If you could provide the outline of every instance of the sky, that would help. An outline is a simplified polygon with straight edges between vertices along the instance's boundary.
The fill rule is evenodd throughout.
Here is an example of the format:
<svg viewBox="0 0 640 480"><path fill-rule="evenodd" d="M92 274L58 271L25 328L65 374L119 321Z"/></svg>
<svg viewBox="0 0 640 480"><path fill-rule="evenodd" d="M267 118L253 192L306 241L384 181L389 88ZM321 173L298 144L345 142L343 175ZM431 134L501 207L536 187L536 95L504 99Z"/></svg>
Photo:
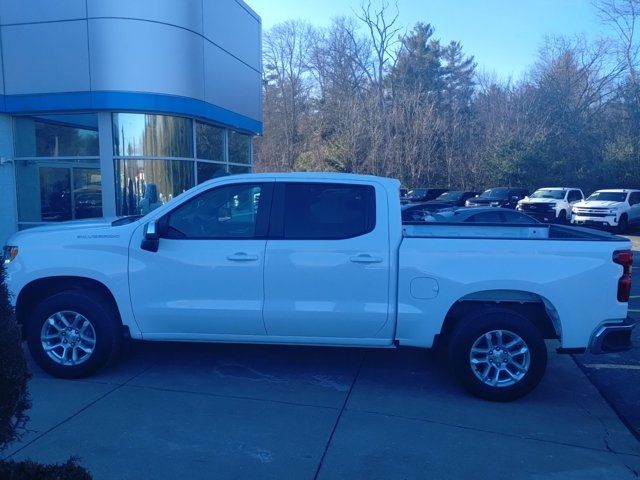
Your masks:
<svg viewBox="0 0 640 480"><path fill-rule="evenodd" d="M454 40L462 42L464 53L475 56L479 71L494 74L501 80L521 78L535 62L538 52L546 37L584 35L587 39L594 40L605 35L606 29L602 24L590 0L398 0L399 23L408 30L418 22L431 23L435 28L434 37L445 43ZM267 30L275 24L292 19L301 19L319 27L328 26L334 17L351 15L361 4L361 0L246 0L247 4L262 17L263 30ZM372 0L373 5L378 5L379 0Z"/></svg>

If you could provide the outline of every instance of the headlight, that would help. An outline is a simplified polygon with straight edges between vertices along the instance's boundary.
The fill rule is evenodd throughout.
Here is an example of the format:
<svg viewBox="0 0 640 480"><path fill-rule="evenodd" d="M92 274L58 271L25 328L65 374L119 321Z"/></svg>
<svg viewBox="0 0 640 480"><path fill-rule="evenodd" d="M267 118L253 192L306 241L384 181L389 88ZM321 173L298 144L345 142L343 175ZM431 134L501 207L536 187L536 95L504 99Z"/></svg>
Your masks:
<svg viewBox="0 0 640 480"><path fill-rule="evenodd" d="M468 200L466 201L465 202L465 206L467 206L468 207L472 205L472 203Z"/></svg>
<svg viewBox="0 0 640 480"><path fill-rule="evenodd" d="M523 210L523 208L521 204L519 204L516 206L516 210L521 211Z"/></svg>
<svg viewBox="0 0 640 480"><path fill-rule="evenodd" d="M496 207L500 206L500 202L492 202L491 201L490 206L495 207Z"/></svg>
<svg viewBox="0 0 640 480"><path fill-rule="evenodd" d="M613 209L610 209L608 213L613 215L617 214L617 210Z"/></svg>
<svg viewBox="0 0 640 480"><path fill-rule="evenodd" d="M8 264L16 258L18 254L19 250L17 246L4 246L2 259L4 264Z"/></svg>

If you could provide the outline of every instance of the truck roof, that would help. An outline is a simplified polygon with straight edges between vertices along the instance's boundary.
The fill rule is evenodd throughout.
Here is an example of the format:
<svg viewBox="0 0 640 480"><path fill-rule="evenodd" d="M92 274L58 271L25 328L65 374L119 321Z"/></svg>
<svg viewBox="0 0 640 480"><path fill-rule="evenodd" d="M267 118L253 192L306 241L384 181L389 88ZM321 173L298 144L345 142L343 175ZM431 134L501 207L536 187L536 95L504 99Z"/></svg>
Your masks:
<svg viewBox="0 0 640 480"><path fill-rule="evenodd" d="M252 181L263 179L268 180L280 179L285 180L295 179L300 180L309 179L307 180L346 181L356 181L377 182L395 188L400 188L400 181L392 178L369 175L329 172L275 172L273 173L259 173L237 174L219 177L208 181L217 183L222 180L229 179L246 179Z"/></svg>
<svg viewBox="0 0 640 480"><path fill-rule="evenodd" d="M543 187L541 188L536 189L538 190L581 190L580 188L576 187Z"/></svg>
<svg viewBox="0 0 640 480"><path fill-rule="evenodd" d="M597 190L597 192L603 192L622 193L635 192L640 191L640 190L636 189L599 189L601 190Z"/></svg>

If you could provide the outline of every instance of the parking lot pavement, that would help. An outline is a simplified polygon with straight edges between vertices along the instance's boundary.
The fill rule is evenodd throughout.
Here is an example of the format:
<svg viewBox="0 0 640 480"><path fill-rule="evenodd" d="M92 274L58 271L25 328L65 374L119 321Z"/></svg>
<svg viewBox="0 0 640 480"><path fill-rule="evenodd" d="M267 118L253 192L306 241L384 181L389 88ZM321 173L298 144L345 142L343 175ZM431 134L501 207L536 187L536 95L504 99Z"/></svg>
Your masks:
<svg viewBox="0 0 640 480"><path fill-rule="evenodd" d="M33 366L31 433L2 453L17 459L29 458L45 462L62 461L76 454L97 479L256 478L330 479L335 478L512 478L637 479L640 468L640 445L569 356L558 356L551 347L547 377L531 395L516 402L504 404L483 401L466 395L429 353L414 349L382 350L260 346L136 343L120 362L89 379L74 381L52 379Z"/></svg>
<svg viewBox="0 0 640 480"><path fill-rule="evenodd" d="M634 330L632 337L633 349L629 351L604 355L593 355L587 354L574 356L577 363L634 434L640 441L640 326ZM632 241L636 257L632 273L632 290L629 305L629 315L640 322L640 232L636 231L626 237Z"/></svg>

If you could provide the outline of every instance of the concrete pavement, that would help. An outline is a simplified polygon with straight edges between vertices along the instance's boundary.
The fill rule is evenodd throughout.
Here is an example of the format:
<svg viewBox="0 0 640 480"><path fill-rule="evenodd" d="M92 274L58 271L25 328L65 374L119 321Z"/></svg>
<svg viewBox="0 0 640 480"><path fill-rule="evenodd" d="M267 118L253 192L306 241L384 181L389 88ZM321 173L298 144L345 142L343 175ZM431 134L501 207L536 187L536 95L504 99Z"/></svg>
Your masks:
<svg viewBox="0 0 640 480"><path fill-rule="evenodd" d="M474 399L463 392L431 355L417 349L381 350L257 346L139 343L118 363L89 379L77 381L54 380L33 366L31 431L21 442L11 446L2 455L51 462L78 455L97 479L323 478L417 478L513 478L637 479L640 471L640 445L569 356L559 356L550 348L548 373L540 386L529 396L515 403L501 404Z"/></svg>

